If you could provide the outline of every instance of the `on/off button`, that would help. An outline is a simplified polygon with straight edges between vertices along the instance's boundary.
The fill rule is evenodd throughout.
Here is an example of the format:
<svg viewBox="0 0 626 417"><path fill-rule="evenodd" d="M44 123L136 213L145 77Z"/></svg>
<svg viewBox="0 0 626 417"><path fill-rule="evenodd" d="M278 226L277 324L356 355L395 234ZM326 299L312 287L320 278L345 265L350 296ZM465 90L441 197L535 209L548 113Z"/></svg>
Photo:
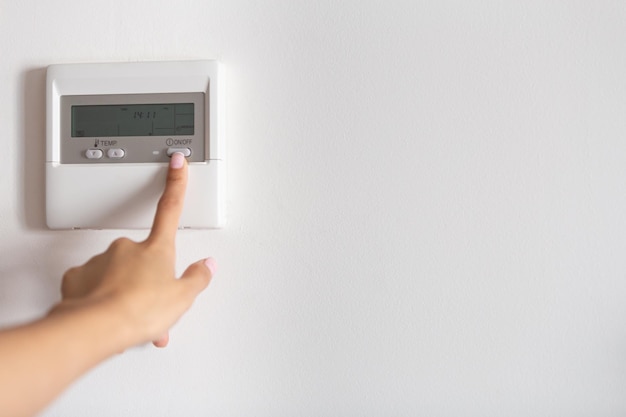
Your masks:
<svg viewBox="0 0 626 417"><path fill-rule="evenodd" d="M167 149L167 155L171 157L173 154L178 152L183 154L185 157L189 157L191 154L191 149L186 147L171 147Z"/></svg>

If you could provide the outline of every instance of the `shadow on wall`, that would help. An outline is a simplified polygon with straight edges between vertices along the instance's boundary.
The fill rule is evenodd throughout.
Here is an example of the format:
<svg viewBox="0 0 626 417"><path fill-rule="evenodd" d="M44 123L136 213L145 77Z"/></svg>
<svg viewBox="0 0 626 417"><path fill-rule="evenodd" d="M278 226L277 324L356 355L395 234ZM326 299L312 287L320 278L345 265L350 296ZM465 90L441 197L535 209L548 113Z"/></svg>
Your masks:
<svg viewBox="0 0 626 417"><path fill-rule="evenodd" d="M79 231L62 231L46 240L43 246L35 248L24 245L15 245L8 242L1 242L0 249L2 256L2 262L0 266L0 328L10 325L40 317L48 311L61 298L60 289L61 280L64 272L71 266L79 263L72 255L80 251L85 245L85 235Z"/></svg>
<svg viewBox="0 0 626 417"><path fill-rule="evenodd" d="M17 177L22 179L21 187L18 186L18 199L23 205L18 217L23 228L29 230L45 230L45 166L45 82L46 70L41 68L24 71L21 77L22 97L20 112L22 130L16 139L21 156L21 163ZM0 267L0 327L29 319L42 313L42 306L49 306L58 299L60 278L55 278L55 271L48 271L55 268L43 268L45 276L41 276L43 265L52 266L49 256L55 256L46 252L12 244L0 245L3 261Z"/></svg>
<svg viewBox="0 0 626 417"><path fill-rule="evenodd" d="M20 217L23 227L29 230L46 230L45 215L45 170L46 148L46 107L45 98L46 68L25 70L22 76L23 101L22 106L22 124L23 128L20 142L22 146L21 152L22 158L22 191L23 211Z"/></svg>
<svg viewBox="0 0 626 417"><path fill-rule="evenodd" d="M16 245L10 242L0 241L0 252L2 256L0 267L0 327L39 317L60 299L60 283L64 272L73 263L72 254L85 245L85 234L74 231L59 231L52 233L41 234L41 245L34 248L27 245ZM45 220L45 185L46 133L45 90L46 68L25 70L21 77L22 95L21 112L22 130L17 139L21 145L20 150L22 157L18 175L23 179L17 197L22 201L23 209L19 215L19 220L23 228L29 231L44 232L48 230Z"/></svg>

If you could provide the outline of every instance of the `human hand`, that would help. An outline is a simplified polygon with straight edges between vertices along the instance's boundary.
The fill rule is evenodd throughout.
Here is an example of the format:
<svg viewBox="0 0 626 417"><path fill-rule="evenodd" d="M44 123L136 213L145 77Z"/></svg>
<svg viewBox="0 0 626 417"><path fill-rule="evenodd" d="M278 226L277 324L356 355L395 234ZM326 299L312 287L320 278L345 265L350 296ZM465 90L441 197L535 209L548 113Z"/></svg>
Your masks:
<svg viewBox="0 0 626 417"><path fill-rule="evenodd" d="M187 162L181 153L172 155L165 188L159 201L152 229L147 239L141 242L135 242L125 238L116 239L105 252L94 257L82 266L71 268L64 275L61 290L63 299L49 314L57 314L98 305L120 318L120 350L139 344L151 341L158 347L165 347L169 340L169 329L191 305L195 298L209 283L216 267L215 262L211 257L191 264L179 279L175 279L175 238L182 209L187 181Z"/></svg>

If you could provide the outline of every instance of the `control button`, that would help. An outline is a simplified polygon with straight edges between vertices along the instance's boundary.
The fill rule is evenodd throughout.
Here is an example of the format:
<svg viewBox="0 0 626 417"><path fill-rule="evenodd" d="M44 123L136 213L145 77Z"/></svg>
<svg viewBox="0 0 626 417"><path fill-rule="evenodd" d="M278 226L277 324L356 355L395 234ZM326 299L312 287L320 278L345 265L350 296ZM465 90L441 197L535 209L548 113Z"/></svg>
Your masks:
<svg viewBox="0 0 626 417"><path fill-rule="evenodd" d="M169 147L167 151L167 155L170 156L177 152L178 152L182 153L185 157L189 157L191 154L192 153L190 148L178 147Z"/></svg>
<svg viewBox="0 0 626 417"><path fill-rule="evenodd" d="M107 157L113 159L120 159L124 157L126 152L122 149L118 148L112 148L107 150Z"/></svg>
<svg viewBox="0 0 626 417"><path fill-rule="evenodd" d="M85 154L86 158L91 159L98 159L102 158L103 154L103 151L100 149L89 149L85 151Z"/></svg>

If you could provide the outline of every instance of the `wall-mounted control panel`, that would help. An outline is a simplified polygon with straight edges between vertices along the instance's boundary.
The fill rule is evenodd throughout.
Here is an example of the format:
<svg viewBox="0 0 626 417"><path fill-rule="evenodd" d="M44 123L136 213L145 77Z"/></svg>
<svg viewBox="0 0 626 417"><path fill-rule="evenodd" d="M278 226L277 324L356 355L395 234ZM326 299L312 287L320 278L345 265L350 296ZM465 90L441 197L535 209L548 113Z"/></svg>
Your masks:
<svg viewBox="0 0 626 417"><path fill-rule="evenodd" d="M46 216L48 226L53 229L76 228L104 229L111 228L147 228L151 225L158 198L162 191L168 163L173 152L183 152L189 163L189 182L180 228L218 228L224 224L224 141L222 115L223 75L218 61L193 61L51 65L47 71L47 147L46 170Z"/></svg>

